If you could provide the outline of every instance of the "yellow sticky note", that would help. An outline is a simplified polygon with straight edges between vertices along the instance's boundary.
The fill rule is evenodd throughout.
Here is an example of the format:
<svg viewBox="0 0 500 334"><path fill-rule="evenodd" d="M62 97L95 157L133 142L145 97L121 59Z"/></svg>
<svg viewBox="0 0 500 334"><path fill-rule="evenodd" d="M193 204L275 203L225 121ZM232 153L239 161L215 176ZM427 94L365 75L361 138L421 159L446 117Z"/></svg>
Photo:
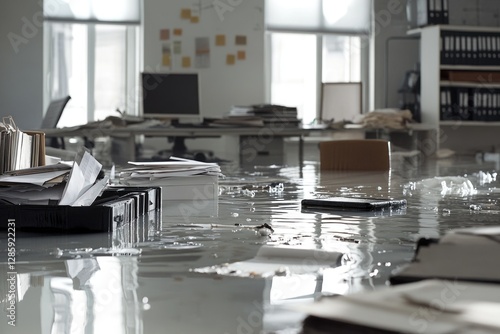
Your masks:
<svg viewBox="0 0 500 334"><path fill-rule="evenodd" d="M162 65L166 67L170 67L171 65L171 58L169 54L163 54L162 59Z"/></svg>
<svg viewBox="0 0 500 334"><path fill-rule="evenodd" d="M168 29L161 29L160 32L160 40L169 40L170 36L170 30Z"/></svg>
<svg viewBox="0 0 500 334"><path fill-rule="evenodd" d="M238 51L237 54L237 59L240 60L245 60L246 58L246 52L244 51Z"/></svg>
<svg viewBox="0 0 500 334"><path fill-rule="evenodd" d="M192 23L199 23L199 16L191 16L190 21Z"/></svg>
<svg viewBox="0 0 500 334"><path fill-rule="evenodd" d="M185 9L181 9L181 18L184 19L190 19L191 17L191 10L189 9L183 8Z"/></svg>
<svg viewBox="0 0 500 334"><path fill-rule="evenodd" d="M215 41L215 45L218 46L224 46L226 43L225 35L216 35Z"/></svg>
<svg viewBox="0 0 500 334"><path fill-rule="evenodd" d="M182 67L185 68L190 68L191 66L191 58L188 56L184 56L186 57L182 57Z"/></svg>
<svg viewBox="0 0 500 334"><path fill-rule="evenodd" d="M181 36L182 34L182 29L178 28L177 28L173 30L173 34L176 36Z"/></svg>
<svg viewBox="0 0 500 334"><path fill-rule="evenodd" d="M226 64L229 65L234 65L235 63L235 55L233 54L227 54L226 60Z"/></svg>

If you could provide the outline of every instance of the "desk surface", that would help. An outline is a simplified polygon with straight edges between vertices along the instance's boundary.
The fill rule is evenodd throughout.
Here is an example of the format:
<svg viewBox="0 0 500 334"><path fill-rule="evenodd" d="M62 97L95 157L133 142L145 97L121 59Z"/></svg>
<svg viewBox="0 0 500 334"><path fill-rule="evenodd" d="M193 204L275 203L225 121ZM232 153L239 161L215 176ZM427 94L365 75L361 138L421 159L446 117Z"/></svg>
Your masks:
<svg viewBox="0 0 500 334"><path fill-rule="evenodd" d="M16 240L17 281L16 328L9 326L5 314L0 321L0 333L65 333L69 332L122 333L271 333L279 332L298 333L304 315L287 309L286 305L311 300L321 294L343 294L385 287L390 272L409 262L413 255L415 243L419 237L437 237L452 228L498 224L498 204L490 202L490 194L498 189L498 182L481 185L475 171L492 171L493 165L475 165L473 161L445 160L420 166L396 164L391 174L365 173L344 174L319 173L317 164L308 164L303 167L263 167L246 171L222 165L227 178L220 183L220 195L216 212L202 197L193 201L165 203L161 230L150 228L144 237L138 236L138 229L124 228L112 234L74 235L39 235L18 233ZM316 249L350 254L350 265L340 270L333 265L320 271L315 268L318 258L298 257L288 271L283 266L273 275L262 277L253 272L225 271L227 264L249 260L264 246L285 246L300 250ZM301 212L300 200L314 196L340 195L390 196L409 200L405 213L384 216L344 212L327 214ZM440 181L431 178L436 175L452 177L456 181L465 175L480 191L473 196L441 195ZM0 295L5 296L7 268L6 233L1 233ZM254 228L265 223L272 225L275 232L268 236ZM489 203L489 209L471 212L469 204L480 204ZM200 268L221 274L200 272ZM302 271L300 275L295 272L297 265ZM175 208L181 215L172 214ZM3 299L3 311L7 302Z"/></svg>
<svg viewBox="0 0 500 334"><path fill-rule="evenodd" d="M232 134L249 135L267 135L271 134L283 136L294 136L307 135L311 133L345 130L362 130L371 131L375 130L400 132L401 131L427 131L435 129L425 124L411 124L408 128L400 129L390 129L382 128L378 129L370 128L354 127L342 129L332 128L294 127L277 123L262 127L255 127L249 126L245 127L237 126L205 127L185 127L163 126L144 127L140 126L118 127L110 127L82 126L52 129L42 129L48 137L83 136L93 137L104 136L130 136L137 135L160 136L170 135L175 136L186 136L190 137L203 136L216 136Z"/></svg>

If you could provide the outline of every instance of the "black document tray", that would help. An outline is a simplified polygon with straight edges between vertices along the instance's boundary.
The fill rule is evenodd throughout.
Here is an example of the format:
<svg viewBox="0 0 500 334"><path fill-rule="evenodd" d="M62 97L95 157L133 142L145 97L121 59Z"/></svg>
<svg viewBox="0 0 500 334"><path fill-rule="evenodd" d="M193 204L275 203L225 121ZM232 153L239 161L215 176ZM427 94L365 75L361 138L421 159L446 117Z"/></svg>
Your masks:
<svg viewBox="0 0 500 334"><path fill-rule="evenodd" d="M38 231L51 232L55 231L68 232L111 232L122 219L119 214L114 215L114 211L112 207L98 206L75 207L67 206L27 205L0 205L0 230L6 230L8 225L9 220L15 220L15 230Z"/></svg>
<svg viewBox="0 0 500 334"><path fill-rule="evenodd" d="M24 231L77 233L86 232L113 232L117 226L131 222L141 215L146 214L151 211L143 212L139 215L139 208L136 199L132 196L127 196L126 192L127 190L131 193L139 191L149 192L154 190L147 202L155 204L150 209L161 210L161 187L129 187L131 188L122 187L123 190L119 198L105 198L110 193L115 193L115 190L105 190L102 197L98 197L94 204L89 206L30 205L18 205L0 204L0 230L7 230L7 227L13 227L7 223L15 219L15 229Z"/></svg>

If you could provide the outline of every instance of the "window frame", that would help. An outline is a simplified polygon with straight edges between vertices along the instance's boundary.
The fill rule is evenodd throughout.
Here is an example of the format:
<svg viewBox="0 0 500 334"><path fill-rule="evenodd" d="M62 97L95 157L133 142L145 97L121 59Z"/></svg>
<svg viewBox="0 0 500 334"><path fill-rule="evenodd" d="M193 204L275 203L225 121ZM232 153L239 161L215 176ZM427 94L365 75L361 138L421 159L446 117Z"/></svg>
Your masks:
<svg viewBox="0 0 500 334"><path fill-rule="evenodd" d="M331 33L324 33L304 31L300 32L295 31L291 32L268 30L265 35L265 55L266 91L265 95L268 102L272 100L271 92L272 84L272 68L273 64L272 33L279 33L304 34L316 35L316 58L317 62L315 87L316 91L316 102L315 119L319 119L321 115L321 88L323 83L323 37L327 35L352 36L359 36L363 40L363 35L329 32ZM360 58L360 79L362 87L362 113L366 113L369 105L369 92L368 88L369 84L369 72L370 44L366 43L361 46L362 50Z"/></svg>

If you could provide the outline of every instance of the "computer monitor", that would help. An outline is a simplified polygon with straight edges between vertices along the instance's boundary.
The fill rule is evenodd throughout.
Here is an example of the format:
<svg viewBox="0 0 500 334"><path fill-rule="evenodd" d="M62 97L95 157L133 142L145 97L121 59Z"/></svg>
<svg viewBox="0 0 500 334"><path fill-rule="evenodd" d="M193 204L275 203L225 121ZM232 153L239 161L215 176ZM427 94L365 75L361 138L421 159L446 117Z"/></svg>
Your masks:
<svg viewBox="0 0 500 334"><path fill-rule="evenodd" d="M143 117L152 118L164 118L176 120L182 119L195 120L201 120L200 104L199 79L197 73L152 73L144 72L142 75L142 95Z"/></svg>

